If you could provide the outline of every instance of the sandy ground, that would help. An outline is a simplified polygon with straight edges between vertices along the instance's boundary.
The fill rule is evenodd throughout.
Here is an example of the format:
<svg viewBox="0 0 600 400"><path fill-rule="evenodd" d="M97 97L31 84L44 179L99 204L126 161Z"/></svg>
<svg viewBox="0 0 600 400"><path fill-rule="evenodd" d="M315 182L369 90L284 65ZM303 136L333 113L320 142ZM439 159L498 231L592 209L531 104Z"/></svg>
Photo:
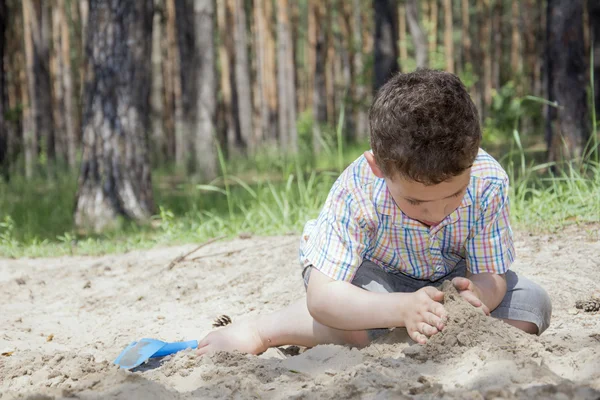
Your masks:
<svg viewBox="0 0 600 400"><path fill-rule="evenodd" d="M570 228L556 235L516 234L518 260L513 269L541 283L552 296L554 308L552 325L541 338L524 335L501 322L479 317L447 297L455 330L422 349L403 340L400 330L362 350L330 345L313 348L291 357L273 348L259 357L232 353L220 353L200 358L190 351L151 361L130 373L118 369L111 362L129 342L147 336L169 341L199 339L212 329L212 319L224 313L236 319L278 309L301 297L304 291L297 261L297 236L261 237L214 242L188 257L198 260L180 262L169 270L168 265L175 257L193 249L193 245L101 257L72 257L45 259L0 259L0 399L27 398L33 399L72 398L90 399L291 398L447 398L494 399L565 398L600 399L600 315L574 309L575 302L600 290L600 227L590 225Z"/></svg>

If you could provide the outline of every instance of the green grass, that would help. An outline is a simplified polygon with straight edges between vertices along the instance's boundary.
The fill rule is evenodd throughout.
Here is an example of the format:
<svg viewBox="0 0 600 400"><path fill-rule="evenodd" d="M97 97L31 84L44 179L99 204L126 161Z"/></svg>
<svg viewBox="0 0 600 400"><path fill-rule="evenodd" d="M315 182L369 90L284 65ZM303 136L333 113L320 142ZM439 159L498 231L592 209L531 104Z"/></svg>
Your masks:
<svg viewBox="0 0 600 400"><path fill-rule="evenodd" d="M368 147L364 144L346 148L340 143L326 149L319 160L309 156L286 160L281 156L260 154L249 160L239 160L226 164L220 153L222 176L209 184L201 185L184 176L158 171L153 175L155 200L159 210L151 223L142 227L126 222L120 230L94 236L80 236L75 233L72 220L77 182L76 176L65 174L51 181L38 179L31 181L16 177L9 183L0 182L0 256L17 257L30 257L81 254L97 255L167 245L202 242L212 237L223 235L233 236L245 232L261 235L299 233L307 220L316 217L340 171ZM515 128L512 149L500 159L511 177L511 217L515 228L532 232L555 231L568 225L600 221L600 166L594 151L586 162L573 162L562 166L553 172L552 165L535 163L535 154L522 148L518 132Z"/></svg>

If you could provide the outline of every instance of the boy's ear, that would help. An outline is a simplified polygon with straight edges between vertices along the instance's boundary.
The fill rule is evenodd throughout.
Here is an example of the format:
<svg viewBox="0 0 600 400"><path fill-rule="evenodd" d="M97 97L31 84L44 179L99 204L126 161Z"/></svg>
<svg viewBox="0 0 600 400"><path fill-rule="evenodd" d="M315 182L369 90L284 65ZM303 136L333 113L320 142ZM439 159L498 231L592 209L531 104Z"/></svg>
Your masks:
<svg viewBox="0 0 600 400"><path fill-rule="evenodd" d="M375 176L379 178L384 178L384 174L383 173L376 163L375 160L374 156L371 151L366 151L365 150L364 155L371 169Z"/></svg>

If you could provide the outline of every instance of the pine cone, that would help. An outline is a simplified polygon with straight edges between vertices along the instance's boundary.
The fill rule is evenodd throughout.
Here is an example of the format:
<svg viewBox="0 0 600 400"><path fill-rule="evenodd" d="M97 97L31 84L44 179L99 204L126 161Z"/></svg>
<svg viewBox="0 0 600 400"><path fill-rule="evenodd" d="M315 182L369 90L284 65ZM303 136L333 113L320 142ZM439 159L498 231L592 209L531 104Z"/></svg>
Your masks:
<svg viewBox="0 0 600 400"><path fill-rule="evenodd" d="M214 319L212 326L215 328L222 327L228 325L232 323L232 321L230 317L226 315L222 315Z"/></svg>
<svg viewBox="0 0 600 400"><path fill-rule="evenodd" d="M593 312L600 311L600 299L591 298L590 300L577 301L575 306L579 309L582 309L586 312Z"/></svg>

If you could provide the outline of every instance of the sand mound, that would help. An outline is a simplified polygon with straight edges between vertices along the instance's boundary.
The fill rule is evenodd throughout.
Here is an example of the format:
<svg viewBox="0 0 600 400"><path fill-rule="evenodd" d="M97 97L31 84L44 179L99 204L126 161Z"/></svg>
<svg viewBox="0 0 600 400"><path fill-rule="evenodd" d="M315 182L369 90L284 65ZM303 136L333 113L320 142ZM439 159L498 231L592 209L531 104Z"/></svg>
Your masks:
<svg viewBox="0 0 600 400"><path fill-rule="evenodd" d="M448 314L448 320L444 330L430 338L426 345L414 345L403 351L406 356L423 361L428 359L440 361L457 356L464 353L471 348L475 348L495 353L502 352L513 353L518 352L532 354L544 347L537 341L535 336L529 335L501 321L485 315L481 310L474 307L461 297L450 281L444 281L440 289L444 292L444 306Z"/></svg>

